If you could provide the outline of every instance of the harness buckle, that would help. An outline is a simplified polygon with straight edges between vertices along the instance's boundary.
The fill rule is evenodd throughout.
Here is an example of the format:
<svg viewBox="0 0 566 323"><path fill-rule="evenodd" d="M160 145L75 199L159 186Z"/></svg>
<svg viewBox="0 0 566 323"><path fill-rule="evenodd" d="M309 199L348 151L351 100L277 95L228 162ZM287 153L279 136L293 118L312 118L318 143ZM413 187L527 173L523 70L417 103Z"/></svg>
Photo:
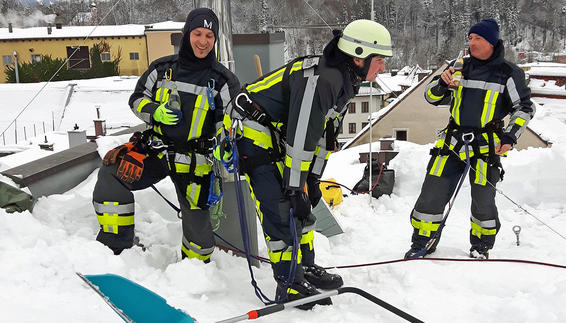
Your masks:
<svg viewBox="0 0 566 323"><path fill-rule="evenodd" d="M464 142L469 144L470 143L474 141L475 137L473 132L468 132L470 133L466 133L462 134L462 139Z"/></svg>
<svg viewBox="0 0 566 323"><path fill-rule="evenodd" d="M167 146L161 139L155 138L149 143L150 148L156 150L162 150L168 148L168 144Z"/></svg>

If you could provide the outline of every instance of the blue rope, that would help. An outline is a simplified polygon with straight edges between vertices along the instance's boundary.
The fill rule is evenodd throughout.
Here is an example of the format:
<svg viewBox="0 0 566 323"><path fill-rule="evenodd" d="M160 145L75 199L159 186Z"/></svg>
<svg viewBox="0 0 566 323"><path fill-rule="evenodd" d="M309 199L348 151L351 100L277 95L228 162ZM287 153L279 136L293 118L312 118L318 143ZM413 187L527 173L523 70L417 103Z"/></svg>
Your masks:
<svg viewBox="0 0 566 323"><path fill-rule="evenodd" d="M469 144L474 139L466 139L466 134L463 135L464 144L466 159L466 165L462 174L460 178L456 189L453 196L449 202L449 206L442 220L439 225L439 227L432 238L428 241L426 245L410 258L417 258L424 257L428 251L434 244L439 237L445 225L447 219L450 213L455 200L466 177L471 165L470 161L469 152Z"/></svg>
<svg viewBox="0 0 566 323"><path fill-rule="evenodd" d="M251 283L254 288L254 291L257 297L266 305L270 305L276 302L267 297L261 290L257 284L252 271L249 235L245 211L245 207L243 195L241 188L240 174L238 162L238 153L236 143L232 142L233 163L234 169L234 179L236 198L238 207L238 211L240 219L240 227L244 246L244 250L251 278Z"/></svg>
<svg viewBox="0 0 566 323"><path fill-rule="evenodd" d="M291 207L289 214L290 229L293 242L292 254L291 258L291 262L287 279L285 282L284 287L283 293L279 295L279 298L277 299L277 303L282 303L286 301L287 297L287 290L290 288L294 281L296 271L299 246L299 241L297 235L295 220L293 214L293 210Z"/></svg>

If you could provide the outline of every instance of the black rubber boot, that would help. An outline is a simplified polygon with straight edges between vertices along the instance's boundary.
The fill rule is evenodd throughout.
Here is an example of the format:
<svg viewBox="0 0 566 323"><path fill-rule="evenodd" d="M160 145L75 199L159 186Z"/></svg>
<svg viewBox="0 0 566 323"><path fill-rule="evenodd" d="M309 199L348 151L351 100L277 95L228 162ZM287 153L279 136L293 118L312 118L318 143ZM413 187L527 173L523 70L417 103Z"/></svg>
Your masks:
<svg viewBox="0 0 566 323"><path fill-rule="evenodd" d="M470 248L470 252L469 256L470 258L481 259L489 259L489 250L487 247L480 245L476 245L478 246L473 246Z"/></svg>
<svg viewBox="0 0 566 323"><path fill-rule="evenodd" d="M301 281L292 283L288 288L286 298L284 301L285 303L296 300L306 297L319 294L321 293L311 284L306 280ZM312 309L316 305L332 305L332 300L328 297L326 298L311 302L296 306L298 308L302 310L308 310ZM278 301L286 296L283 295L285 287L285 282L277 280L276 299Z"/></svg>
<svg viewBox="0 0 566 323"><path fill-rule="evenodd" d="M304 272L304 276L306 280L317 288L327 290L340 288L343 284L343 280L341 276L336 274L331 274L327 272L324 268L315 264L308 266L303 264Z"/></svg>
<svg viewBox="0 0 566 323"><path fill-rule="evenodd" d="M431 254L437 249L434 247L428 250L423 254L421 255L416 255L425 247L411 247L411 249L406 252L404 256L404 259L412 259L416 258L423 257L426 255Z"/></svg>

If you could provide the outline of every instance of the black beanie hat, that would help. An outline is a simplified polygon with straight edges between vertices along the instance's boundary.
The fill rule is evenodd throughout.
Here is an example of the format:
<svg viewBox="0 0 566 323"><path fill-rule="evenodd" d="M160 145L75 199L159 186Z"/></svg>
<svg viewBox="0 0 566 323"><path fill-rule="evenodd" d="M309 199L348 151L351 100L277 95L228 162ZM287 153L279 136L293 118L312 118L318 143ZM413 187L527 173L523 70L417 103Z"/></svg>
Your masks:
<svg viewBox="0 0 566 323"><path fill-rule="evenodd" d="M188 14L186 22L183 29L183 36L180 43L179 56L179 61L184 68L191 70L200 70L208 68L216 61L216 57L214 47L205 58L196 58L190 44L190 32L195 29L201 27L209 29L214 33L216 42L218 39L218 19L215 13L211 9L205 8L198 8L193 10Z"/></svg>
<svg viewBox="0 0 566 323"><path fill-rule="evenodd" d="M484 19L479 22L471 27L468 33L468 37L472 33L478 34L488 41L491 45L496 46L499 39L499 28L497 23L494 19L488 18L490 19Z"/></svg>
<svg viewBox="0 0 566 323"><path fill-rule="evenodd" d="M184 33L186 34L197 28L201 27L209 29L214 32L215 40L219 39L218 38L218 19L215 13L211 9L207 8L198 8L193 10L188 14L184 28Z"/></svg>

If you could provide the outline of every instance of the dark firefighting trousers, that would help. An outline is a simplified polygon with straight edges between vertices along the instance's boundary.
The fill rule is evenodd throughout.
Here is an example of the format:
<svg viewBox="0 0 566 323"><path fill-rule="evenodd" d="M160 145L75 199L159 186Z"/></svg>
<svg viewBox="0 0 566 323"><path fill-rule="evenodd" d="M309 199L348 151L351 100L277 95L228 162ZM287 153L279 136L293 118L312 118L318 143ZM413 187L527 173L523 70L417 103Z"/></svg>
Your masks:
<svg viewBox="0 0 566 323"><path fill-rule="evenodd" d="M147 188L169 175L174 183L181 211L183 235L181 248L183 257L196 258L207 261L214 249L215 243L207 203L210 181L210 173L196 177L199 183L194 182L194 178L183 172L182 164L175 163L177 167L175 172L170 172L170 167L164 155L151 154L144 161L144 168L141 179L131 184L122 181L115 175L119 162L113 165L107 166L102 165L98 174L98 179L93 194L93 204L100 226L100 230L96 239L110 248L117 254L124 249L132 247L134 238L134 196L132 192ZM185 155L176 154L180 156L191 156Z"/></svg>
<svg viewBox="0 0 566 323"><path fill-rule="evenodd" d="M413 228L412 249L422 249L435 234L443 218L445 208L456 189L459 180L465 168L465 162L452 155L451 156L433 155L428 163L427 172L421 191L410 217ZM493 248L496 235L500 227L495 199L496 190L494 186L500 180L500 171L497 164L486 163L481 158L471 157L470 161L471 165L469 175L472 202L471 207L471 217L470 242L472 246L478 250L488 250ZM441 237L437 236L437 241L431 249L433 250Z"/></svg>
<svg viewBox="0 0 566 323"><path fill-rule="evenodd" d="M252 140L244 137L237 141L237 145L240 156L241 164L244 169L247 180L249 184L252 197L256 203L257 213L261 223L275 279L279 281L285 281L288 277L292 257L293 243L290 221L290 210L291 206L289 200L284 196L282 180L281 163L267 162L247 168L245 160L256 160L263 159L267 161L271 159L266 150L253 144ZM303 265L313 265L315 254L313 246L315 221L315 216L311 213L307 218L301 221L295 217L295 231L300 243L297 259L297 266L295 272L295 281L301 281L304 277Z"/></svg>

